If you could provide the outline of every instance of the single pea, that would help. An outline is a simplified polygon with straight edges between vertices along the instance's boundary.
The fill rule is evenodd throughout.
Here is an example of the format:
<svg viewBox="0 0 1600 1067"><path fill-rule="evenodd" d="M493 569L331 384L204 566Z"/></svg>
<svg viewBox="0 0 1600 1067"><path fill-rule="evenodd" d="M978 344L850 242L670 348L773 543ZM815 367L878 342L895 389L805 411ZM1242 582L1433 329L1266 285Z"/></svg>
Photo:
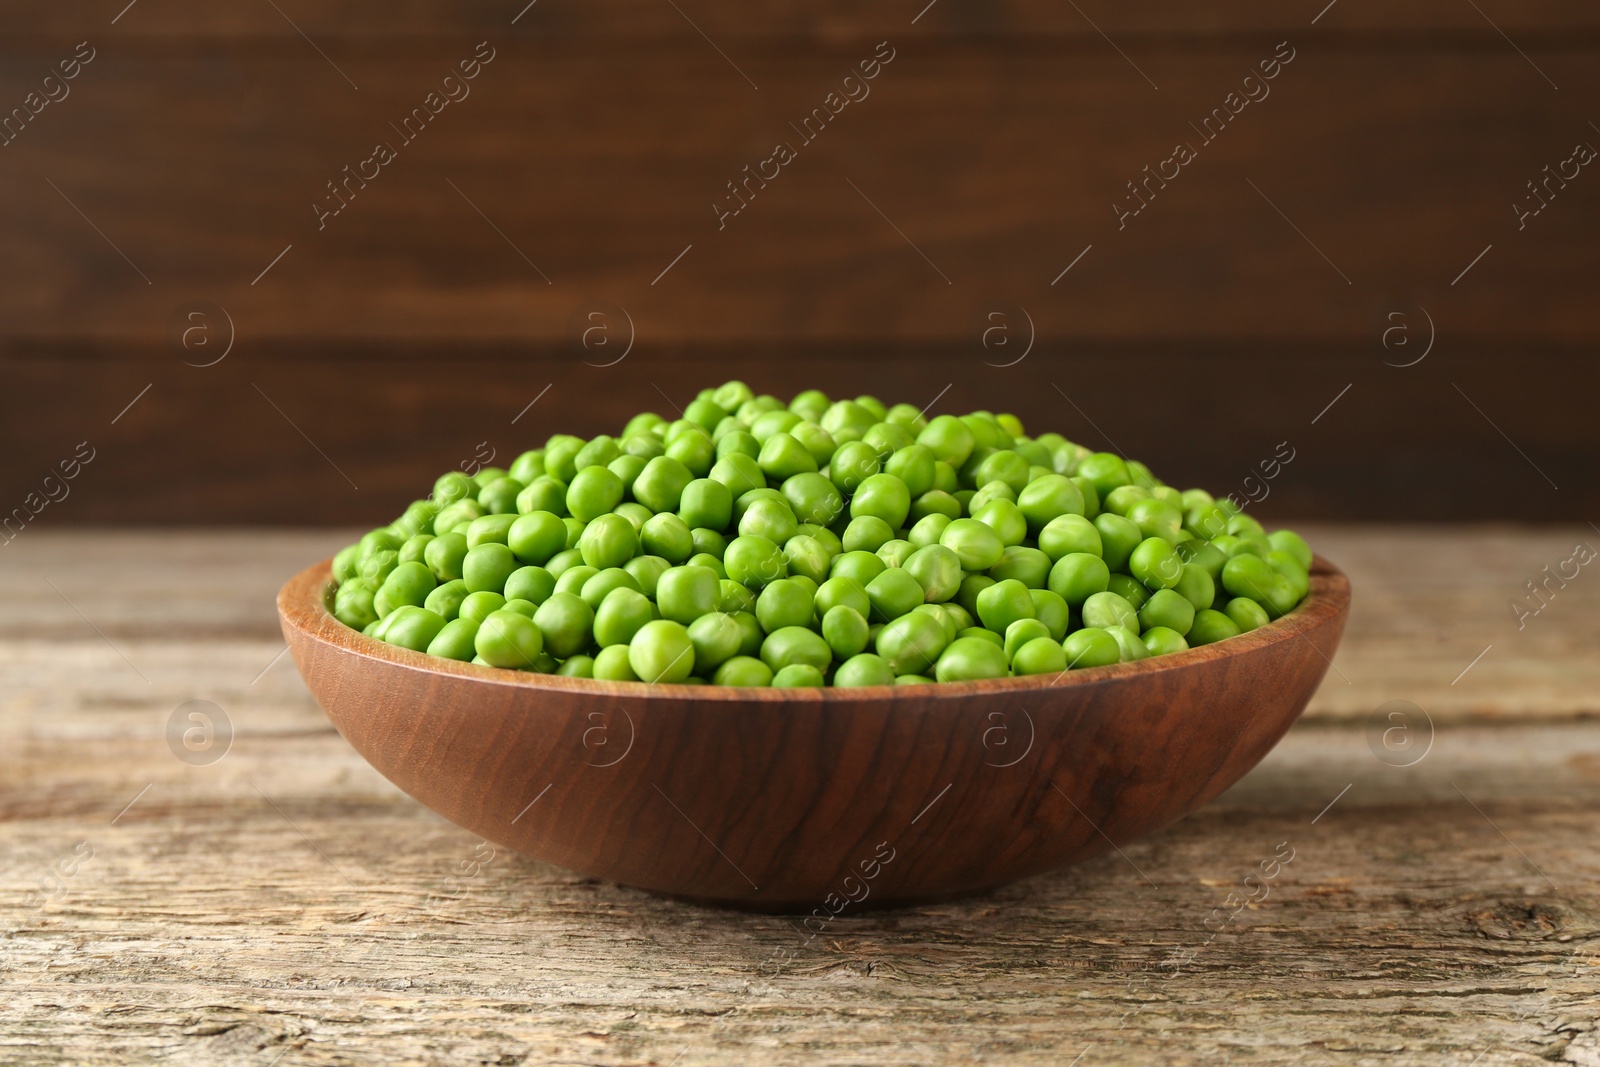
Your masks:
<svg viewBox="0 0 1600 1067"><path fill-rule="evenodd" d="M390 644L424 653L428 646L446 625L447 621L436 613L417 605L400 605L385 621L385 625L381 631L381 639Z"/></svg>
<svg viewBox="0 0 1600 1067"><path fill-rule="evenodd" d="M1278 530L1269 535L1268 540L1273 549L1289 553L1299 562L1302 569L1309 572L1312 566L1314 557L1309 545L1295 532L1288 530Z"/></svg>
<svg viewBox="0 0 1600 1067"><path fill-rule="evenodd" d="M458 617L480 623L492 612L503 608L507 602L505 597L496 591L484 591L472 592L463 598L458 608Z"/></svg>
<svg viewBox="0 0 1600 1067"><path fill-rule="evenodd" d="M910 685L933 684L934 679L920 674L904 674L896 676L895 685Z"/></svg>
<svg viewBox="0 0 1600 1067"><path fill-rule="evenodd" d="M592 675L595 679L611 681L639 681L638 675L633 671L630 661L630 650L628 644L605 646L595 656L592 668Z"/></svg>
<svg viewBox="0 0 1600 1067"><path fill-rule="evenodd" d="M862 437L862 442L874 448L885 465L895 452L914 444L915 438L907 429L896 424L880 421L872 425Z"/></svg>
<svg viewBox="0 0 1600 1067"><path fill-rule="evenodd" d="M1112 490L1104 496L1102 503L1103 511L1126 517L1129 509L1138 502L1151 500L1150 492L1142 487L1134 485L1123 485Z"/></svg>
<svg viewBox="0 0 1600 1067"><path fill-rule="evenodd" d="M720 559L725 553L727 545L727 538L718 530L705 527L695 527L690 530L692 550L694 554L705 553L715 556Z"/></svg>
<svg viewBox="0 0 1600 1067"><path fill-rule="evenodd" d="M985 641L992 644L1003 652L1003 636L981 626L975 626L957 630L956 638L971 638Z"/></svg>
<svg viewBox="0 0 1600 1067"><path fill-rule="evenodd" d="M558 591L538 606L533 618L543 636L545 649L559 660L583 651L589 647L593 639L594 610L577 594Z"/></svg>
<svg viewBox="0 0 1600 1067"><path fill-rule="evenodd" d="M545 470L547 474L570 484L579 469L576 464L576 457L586 443L583 439L567 434L555 434L547 441L545 452Z"/></svg>
<svg viewBox="0 0 1600 1067"><path fill-rule="evenodd" d="M1035 638L1020 647L1011 659L1012 672L1019 676L1046 674L1060 674L1067 669L1067 657L1061 643L1048 636Z"/></svg>
<svg viewBox="0 0 1600 1067"><path fill-rule="evenodd" d="M1121 626L1137 631L1139 627L1137 612L1127 600L1118 594L1107 591L1093 594L1082 603L1081 613L1084 626L1103 629L1113 626Z"/></svg>
<svg viewBox="0 0 1600 1067"><path fill-rule="evenodd" d="M469 593L464 581L456 579L439 585L428 594L422 606L435 612L448 620L452 620L458 617L461 604Z"/></svg>
<svg viewBox="0 0 1600 1067"><path fill-rule="evenodd" d="M781 545L798 534L798 521L785 500L762 498L753 501L739 521L738 528L740 535L751 535L763 537L777 545Z"/></svg>
<svg viewBox="0 0 1600 1067"><path fill-rule="evenodd" d="M432 494L433 498L442 508L474 494L475 488L471 480L464 474L458 471L451 471L439 477L434 484Z"/></svg>
<svg viewBox="0 0 1600 1067"><path fill-rule="evenodd" d="M526 485L519 480L508 476L501 476L495 478L480 488L476 498L487 514L508 513L515 513L517 496Z"/></svg>
<svg viewBox="0 0 1600 1067"><path fill-rule="evenodd" d="M950 600L957 594L964 576L960 560L954 551L936 542L916 549L908 555L900 566L915 579L924 592L925 600L930 603L942 603Z"/></svg>
<svg viewBox="0 0 1600 1067"><path fill-rule="evenodd" d="M971 617L976 618L977 604L977 597L985 589L995 584L995 579L991 578L985 574L967 574L963 579L956 596L954 602L963 608Z"/></svg>
<svg viewBox="0 0 1600 1067"><path fill-rule="evenodd" d="M931 669L951 640L943 624L929 615L913 612L890 621L879 630L873 640L875 650L897 674L923 673Z"/></svg>
<svg viewBox="0 0 1600 1067"><path fill-rule="evenodd" d="M372 582L376 589L399 564L397 551L391 550L380 550L373 553L361 562L359 576Z"/></svg>
<svg viewBox="0 0 1600 1067"><path fill-rule="evenodd" d="M754 458L735 452L731 452L718 459L706 476L724 485L733 497L754 489L766 487L766 479ZM637 499L638 486L636 482L635 493Z"/></svg>
<svg viewBox="0 0 1600 1067"><path fill-rule="evenodd" d="M590 580L600 573L599 569L585 564L580 563L564 570L556 578L554 593L567 593L581 596L582 589Z"/></svg>
<svg viewBox="0 0 1600 1067"><path fill-rule="evenodd" d="M638 585L640 591L648 597L654 597L660 576L672 566L668 561L660 557L647 554L635 557L622 566L624 571L634 578Z"/></svg>
<svg viewBox="0 0 1600 1067"><path fill-rule="evenodd" d="M781 550L771 539L758 535L740 535L730 542L723 560L728 577L754 589L759 589L770 582L785 577L787 573L787 565Z"/></svg>
<svg viewBox="0 0 1600 1067"><path fill-rule="evenodd" d="M815 473L819 467L809 450L791 435L785 432L771 434L763 443L756 462L768 480L779 482L799 473Z"/></svg>
<svg viewBox="0 0 1600 1067"><path fill-rule="evenodd" d="M764 445L773 436L784 433L802 421L801 417L794 413L783 409L774 409L758 415L750 424L749 432L756 440Z"/></svg>
<svg viewBox="0 0 1600 1067"><path fill-rule="evenodd" d="M825 679L822 670L809 664L797 663L783 667L773 674L770 685L775 688L804 688L821 687L825 685Z"/></svg>
<svg viewBox="0 0 1600 1067"><path fill-rule="evenodd" d="M939 415L932 419L917 437L917 442L929 448L937 458L957 468L964 464L974 448L976 442L971 429L957 417L950 415Z"/></svg>
<svg viewBox="0 0 1600 1067"><path fill-rule="evenodd" d="M1242 631L1226 614L1208 608L1197 612L1194 622L1185 638L1190 646L1196 647L1220 641L1237 635Z"/></svg>
<svg viewBox="0 0 1600 1067"><path fill-rule="evenodd" d="M717 460L714 444L709 435L702 430L681 433L667 442L664 458L674 459L684 466L690 473L691 478L707 476L708 472ZM659 510L673 510L672 507Z"/></svg>
<svg viewBox="0 0 1600 1067"><path fill-rule="evenodd" d="M707 566L682 566L669 569L660 576L656 589L656 601L663 618L674 621L686 626L699 617L715 610L721 594L718 574Z"/></svg>
<svg viewBox="0 0 1600 1067"><path fill-rule="evenodd" d="M332 575L335 581L341 584L358 576L360 559L360 544L356 543L347 546L336 553L332 563Z"/></svg>
<svg viewBox="0 0 1600 1067"><path fill-rule="evenodd" d="M833 607L843 605L851 608L864 617L870 614L871 606L863 584L850 577L836 575L821 583L814 597L815 610L824 617Z"/></svg>
<svg viewBox="0 0 1600 1067"><path fill-rule="evenodd" d="M1016 653L1022 646L1035 639L1051 640L1049 628L1042 622L1034 618L1019 618L1006 627L1003 636L1003 646L1008 662L1012 660Z"/></svg>
<svg viewBox="0 0 1600 1067"><path fill-rule="evenodd" d="M1165 655L1186 650L1189 646L1184 636L1169 628L1158 626L1147 629L1140 637L1153 657Z"/></svg>
<svg viewBox="0 0 1600 1067"><path fill-rule="evenodd" d="M842 548L848 552L857 551L876 552L882 545L895 538L895 531L886 521L874 515L863 515L851 519L841 538Z"/></svg>
<svg viewBox="0 0 1600 1067"><path fill-rule="evenodd" d="M1111 626L1104 629L1112 637L1118 647L1121 662L1131 662L1147 658L1152 654L1144 643L1136 630L1121 626Z"/></svg>
<svg viewBox="0 0 1600 1067"><path fill-rule="evenodd" d="M759 501L767 501L792 513L787 500L778 489L767 487L760 487L738 495L734 500L732 512L732 523L736 529L751 507Z"/></svg>
<svg viewBox="0 0 1600 1067"><path fill-rule="evenodd" d="M688 626L687 632L694 649L694 674L701 677L710 678L721 664L738 654L742 641L742 630L733 615L716 612L711 612L698 618Z"/></svg>
<svg viewBox="0 0 1600 1067"><path fill-rule="evenodd" d="M1009 447L1003 447L986 455L979 464L975 473L974 483L981 486L997 481L1007 484L1015 494L1020 493L1029 483L1029 465L1025 459Z"/></svg>
<svg viewBox="0 0 1600 1067"><path fill-rule="evenodd" d="M992 500L974 511L972 518L991 527L1000 538L1003 545L1008 547L1021 545L1027 538L1027 522L1017 505L1009 500Z"/></svg>
<svg viewBox="0 0 1600 1067"><path fill-rule="evenodd" d="M989 576L998 580L1015 579L1031 589L1041 589L1047 587L1049 574L1053 568L1052 561L1048 555L1039 549L1022 545L1006 547L1000 559L988 572Z"/></svg>
<svg viewBox="0 0 1600 1067"><path fill-rule="evenodd" d="M452 532L465 532L465 528L472 521L486 514L483 508L475 499L467 498L456 502L441 509L434 519L434 534L439 535Z"/></svg>
<svg viewBox="0 0 1600 1067"><path fill-rule="evenodd" d="M358 558L362 563L381 552L389 551L396 552L403 545L405 538L391 528L381 527L365 534L358 542Z"/></svg>
<svg viewBox="0 0 1600 1067"><path fill-rule="evenodd" d="M1138 616L1141 629L1160 627L1172 630L1181 636L1188 633L1194 623L1195 607L1176 590L1164 589L1154 592L1139 611ZM1266 621L1263 614L1262 623Z"/></svg>
<svg viewBox="0 0 1600 1067"><path fill-rule="evenodd" d="M1084 510L1083 494L1067 477L1057 474L1048 474L1031 481L1018 493L1017 504L1027 523L1029 533L1038 538L1046 527L1059 518L1070 516L1081 518Z"/></svg>
<svg viewBox="0 0 1600 1067"><path fill-rule="evenodd" d="M546 568L539 566L526 566L516 569L507 579L503 591L507 599L524 599L537 605L545 600L555 591L556 579Z"/></svg>
<svg viewBox="0 0 1600 1067"><path fill-rule="evenodd" d="M1216 597L1216 587L1211 575L1197 562L1184 563L1177 585L1172 588L1191 603L1197 611L1211 607Z"/></svg>
<svg viewBox="0 0 1600 1067"><path fill-rule="evenodd" d="M631 523L620 514L604 514L588 523L581 536L577 547L585 564L600 569L621 567L639 551L641 540ZM658 550L659 544L645 543L646 550L659 555L667 555ZM670 521L681 523L674 515L656 516ZM684 548L688 542L688 532L686 527L682 529Z"/></svg>
<svg viewBox="0 0 1600 1067"><path fill-rule="evenodd" d="M425 562L425 547L435 539L434 535L420 533L412 536L405 541L397 552L397 558L400 563L415 562ZM354 561L349 565L354 566Z"/></svg>
<svg viewBox="0 0 1600 1067"><path fill-rule="evenodd" d="M843 552L842 542L839 536L831 528L814 524L801 523L800 528L800 534L815 539L826 550L831 564L832 558Z"/></svg>
<svg viewBox="0 0 1600 1067"><path fill-rule="evenodd" d="M535 670L536 658L543 652L544 640L541 631L535 622L519 614L501 609L490 613L480 623L474 641L476 655L492 666L509 669Z"/></svg>
<svg viewBox="0 0 1600 1067"><path fill-rule="evenodd" d="M549 511L534 511L517 517L508 529L506 542L518 560L527 564L544 565L556 554L566 548L567 528L561 517Z"/></svg>
<svg viewBox="0 0 1600 1067"><path fill-rule="evenodd" d="M915 498L908 513L907 521L915 527L923 524L924 520L937 519L942 520L933 524L931 541L936 541L938 535L949 521L961 517L963 510L961 501L950 492L938 489L934 489Z"/></svg>
<svg viewBox="0 0 1600 1067"><path fill-rule="evenodd" d="M712 678L712 684L720 686L747 687L766 687L772 684L774 677L773 671L759 659L748 655L739 655L728 659L719 666Z"/></svg>
<svg viewBox="0 0 1600 1067"><path fill-rule="evenodd" d="M893 671L883 659L871 653L862 652L855 655L844 662L836 669L832 685L842 688L887 685L894 685L896 677Z"/></svg>
<svg viewBox="0 0 1600 1067"><path fill-rule="evenodd" d="M682 494L696 476L684 463L668 455L651 458L632 486L634 499L655 512L675 511L681 502Z"/></svg>
<svg viewBox="0 0 1600 1067"><path fill-rule="evenodd" d="M890 455L884 465L884 471L899 478L905 485L912 498L919 498L933 490L935 483L937 458L931 449L924 445L912 443L900 447Z"/></svg>
<svg viewBox="0 0 1600 1067"><path fill-rule="evenodd" d="M1163 538L1152 536L1140 542L1131 553L1128 562L1129 573L1151 589L1171 589L1177 585L1181 577L1183 564L1171 544Z"/></svg>
<svg viewBox="0 0 1600 1067"><path fill-rule="evenodd" d="M1068 514L1053 519L1038 533L1038 547L1054 561L1070 553L1084 553L1099 557L1102 553L1102 537L1094 523L1080 515Z"/></svg>
<svg viewBox="0 0 1600 1067"><path fill-rule="evenodd" d="M819 425L813 422L800 422L790 428L787 432L803 445L810 454L819 469L828 464L838 446L831 435Z"/></svg>
<svg viewBox="0 0 1600 1067"><path fill-rule="evenodd" d="M1265 625L1270 621L1268 614L1259 604L1248 598L1238 597L1229 600L1222 608L1223 613L1238 626L1241 632L1248 632Z"/></svg>
<svg viewBox="0 0 1600 1067"><path fill-rule="evenodd" d="M870 617L877 620L887 622L907 613L916 606L925 602L925 591L915 578L904 569L895 567L886 569L866 584L865 589L872 609Z"/></svg>
<svg viewBox="0 0 1600 1067"><path fill-rule="evenodd" d="M940 544L952 550L958 558L963 569L970 572L986 571L998 563L1004 551L1005 546L998 534L989 526L974 518L955 519L946 527L940 537Z"/></svg>
<svg viewBox="0 0 1600 1067"><path fill-rule="evenodd" d="M1070 633L1063 642L1063 648L1069 669L1079 669L1100 666L1121 662L1121 650L1114 638L1102 628L1086 627Z"/></svg>
<svg viewBox="0 0 1600 1067"><path fill-rule="evenodd" d="M631 643L638 631L656 616L650 600L638 591L619 587L608 593L595 611L592 628L595 644L603 649L615 645L626 645Z"/></svg>
<svg viewBox="0 0 1600 1067"><path fill-rule="evenodd" d="M631 486L647 464L646 458L629 454L624 454L618 456L606 464L607 468L616 474L626 488L627 493L631 493Z"/></svg>
<svg viewBox="0 0 1600 1067"><path fill-rule="evenodd" d="M944 530L955 518L942 512L932 512L917 520L908 532L907 539L913 546L920 548L938 544Z"/></svg>
<svg viewBox="0 0 1600 1067"><path fill-rule="evenodd" d="M655 514L642 524L635 543L643 552L662 557L674 563L681 563L694 553L694 539L690 528L678 515L671 513ZM631 553L612 565L620 565L633 555ZM591 524L591 528L607 518L603 517Z"/></svg>
<svg viewBox="0 0 1600 1067"><path fill-rule="evenodd" d="M542 475L533 479L518 495L516 503L517 511L522 514L529 514L541 511L546 511L561 517L567 516L566 496L568 488L566 483L548 475Z"/></svg>
<svg viewBox="0 0 1600 1067"><path fill-rule="evenodd" d="M1058 642L1064 638L1070 627L1071 621L1071 610L1065 599L1058 594L1046 589L1030 589L1030 596L1033 600L1035 617L1047 627L1052 638Z"/></svg>
<svg viewBox="0 0 1600 1067"><path fill-rule="evenodd" d="M465 662L472 660L476 654L475 640L480 624L468 619L457 618L447 622L427 645L426 652L430 655Z"/></svg>
<svg viewBox="0 0 1600 1067"><path fill-rule="evenodd" d="M585 678L592 678L595 661L592 657L585 655L575 655L561 662L560 666L554 673L563 676Z"/></svg>
<svg viewBox="0 0 1600 1067"><path fill-rule="evenodd" d="M613 510L623 499L625 488L621 480L614 472L603 466L590 466L579 471L569 485L566 496L566 504L569 514L573 517L587 523Z"/></svg>
<svg viewBox="0 0 1600 1067"><path fill-rule="evenodd" d="M832 607L822 616L821 631L836 660L843 661L861 653L867 648L870 637L870 628L866 618L854 608L840 604Z"/></svg>
<svg viewBox="0 0 1600 1067"><path fill-rule="evenodd" d="M545 565L546 569L558 580L565 572L574 568L584 566L581 553L577 548L562 550L549 559Z"/></svg>
<svg viewBox="0 0 1600 1067"><path fill-rule="evenodd" d="M819 583L827 578L831 558L826 548L814 538L805 534L798 534L785 542L782 550L789 575L801 575Z"/></svg>
<svg viewBox="0 0 1600 1067"><path fill-rule="evenodd" d="M1265 554L1264 558L1272 569L1288 582L1294 591L1294 597L1290 607L1306 596L1309 591L1309 575L1296 556L1283 550L1274 549Z"/></svg>
<svg viewBox="0 0 1600 1067"><path fill-rule="evenodd" d="M1230 559L1222 570L1221 584L1231 597L1246 597L1255 601L1265 608L1270 607L1272 587L1282 579L1263 558L1252 554L1243 554Z"/></svg>
<svg viewBox="0 0 1600 1067"><path fill-rule="evenodd" d="M1151 592L1141 583L1129 576L1120 574L1112 574L1108 582L1107 590L1121 596L1131 604L1137 612L1148 600Z"/></svg>
<svg viewBox="0 0 1600 1067"><path fill-rule="evenodd" d="M373 606L376 588L370 580L359 578L351 578L340 585L335 596L333 613L338 620L353 629L363 630L380 619Z"/></svg>
<svg viewBox="0 0 1600 1067"><path fill-rule="evenodd" d="M754 612L756 596L749 588L733 580L724 578L719 581L719 595L717 610L725 613Z"/></svg>
<svg viewBox="0 0 1600 1067"><path fill-rule="evenodd" d="M1123 517L1102 511L1092 522L1101 536L1101 555L1111 570L1127 572L1129 559L1133 550L1144 540L1143 534L1135 524Z"/></svg>
<svg viewBox="0 0 1600 1067"><path fill-rule="evenodd" d="M510 574L520 565L507 545L491 542L469 550L463 560L462 577L470 591L501 591Z"/></svg>
<svg viewBox="0 0 1600 1067"><path fill-rule="evenodd" d="M1033 603L1027 587L1013 578L996 582L977 596L977 614L984 627L998 633L1004 633L1008 626L1019 619L1031 618L1033 614Z"/></svg>
<svg viewBox="0 0 1600 1067"><path fill-rule="evenodd" d="M916 549L908 541L896 538L884 543L874 554L881 558L891 568L902 567L909 557Z"/></svg>
<svg viewBox="0 0 1600 1067"><path fill-rule="evenodd" d="M757 598L755 614L764 629L769 633L784 627L802 627L811 625L814 609L813 594L795 579L785 578L770 583L764 587Z"/></svg>
<svg viewBox="0 0 1600 1067"><path fill-rule="evenodd" d="M375 612L380 615L387 615L401 605L423 606L427 596L437 585L432 573L424 564L417 562L399 563L384 580L376 592L373 603Z"/></svg>
<svg viewBox="0 0 1600 1067"><path fill-rule="evenodd" d="M1173 544L1182 539L1183 527L1183 514L1177 506L1165 500L1147 499L1138 502L1127 510L1125 517L1139 527L1142 534L1147 537L1159 537Z"/></svg>
<svg viewBox="0 0 1600 1067"><path fill-rule="evenodd" d="M1110 576L1110 571L1105 561L1098 556L1080 552L1075 552L1061 556L1053 566L1048 579L1048 589L1060 596L1072 607L1079 607L1091 596L1107 590Z"/></svg>
<svg viewBox="0 0 1600 1067"><path fill-rule="evenodd" d="M810 665L822 672L832 660L832 652L824 638L816 632L802 626L787 626L768 633L761 646L760 657L767 665L777 671L789 665L798 663Z"/></svg>
<svg viewBox="0 0 1600 1067"><path fill-rule="evenodd" d="M956 637L960 629L971 620L963 618L959 623L956 615L946 610L946 605L940 604L925 603L915 607L909 614L925 614L939 622L943 629L946 643Z"/></svg>
<svg viewBox="0 0 1600 1067"><path fill-rule="evenodd" d="M833 558L830 567L830 576L847 578L853 580L864 589L871 580L883 572L888 566L887 562L873 553L861 551L843 553Z"/></svg>
<svg viewBox="0 0 1600 1067"><path fill-rule="evenodd" d="M852 518L870 515L881 519L894 530L903 526L909 513L911 497L905 483L892 474L880 473L870 476L860 483L850 501L849 512Z"/></svg>
<svg viewBox="0 0 1600 1067"><path fill-rule="evenodd" d="M964 636L951 642L940 655L935 668L935 679L940 682L964 681L1007 677L1009 670L1003 648L988 641Z"/></svg>
<svg viewBox="0 0 1600 1067"><path fill-rule="evenodd" d="M571 516L561 519L568 533L563 551L576 549L587 524Z"/></svg>
<svg viewBox="0 0 1600 1067"><path fill-rule="evenodd" d="M839 445L832 457L829 466L829 479L842 494L853 494L866 479L880 472L881 466L877 453L871 446L856 440Z"/></svg>
<svg viewBox="0 0 1600 1067"><path fill-rule="evenodd" d="M735 622L740 626L741 640L739 651L740 655L758 656L766 635L752 611L741 611L732 613Z"/></svg>
<svg viewBox="0 0 1600 1067"><path fill-rule="evenodd" d="M645 624L635 635L629 646L629 662L634 672L644 681L654 683L673 683L682 681L692 674L694 663L694 647L684 625L668 619L658 619Z"/></svg>
<svg viewBox="0 0 1600 1067"><path fill-rule="evenodd" d="M966 502L965 509L968 514L974 516L990 503L997 501L1015 505L1016 492L1007 482L995 480L981 485Z"/></svg>
<svg viewBox="0 0 1600 1067"><path fill-rule="evenodd" d="M704 527L720 531L727 527L731 519L733 494L727 486L711 477L692 480L684 487L680 495L678 506L678 515L689 528Z"/></svg>
<svg viewBox="0 0 1600 1067"><path fill-rule="evenodd" d="M537 606L530 601L519 599L508 599L501 610L515 612L531 619L536 614Z"/></svg>
<svg viewBox="0 0 1600 1067"><path fill-rule="evenodd" d="M1133 480L1126 463L1114 453L1096 452L1082 458L1078 465L1077 473L1088 480L1095 488L1101 500L1116 487L1131 484Z"/></svg>

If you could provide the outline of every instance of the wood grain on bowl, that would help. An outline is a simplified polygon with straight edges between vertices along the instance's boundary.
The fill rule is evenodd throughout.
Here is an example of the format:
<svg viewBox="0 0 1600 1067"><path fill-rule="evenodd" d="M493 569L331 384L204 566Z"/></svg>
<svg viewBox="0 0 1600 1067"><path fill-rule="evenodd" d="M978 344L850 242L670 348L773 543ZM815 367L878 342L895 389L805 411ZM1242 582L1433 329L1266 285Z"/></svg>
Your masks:
<svg viewBox="0 0 1600 1067"><path fill-rule="evenodd" d="M300 672L338 730L381 773L428 807L490 840L555 865L661 893L748 908L829 912L970 893L1087 858L1165 826L1219 794L1256 764L1298 718L1329 666L1348 615L1350 583L1338 569L1318 558L1308 598L1289 616L1249 634L1177 655L1065 674L934 686L776 690L610 683L475 667L390 646L345 627L326 611L329 562L306 569L283 586L278 603L283 630Z"/></svg>

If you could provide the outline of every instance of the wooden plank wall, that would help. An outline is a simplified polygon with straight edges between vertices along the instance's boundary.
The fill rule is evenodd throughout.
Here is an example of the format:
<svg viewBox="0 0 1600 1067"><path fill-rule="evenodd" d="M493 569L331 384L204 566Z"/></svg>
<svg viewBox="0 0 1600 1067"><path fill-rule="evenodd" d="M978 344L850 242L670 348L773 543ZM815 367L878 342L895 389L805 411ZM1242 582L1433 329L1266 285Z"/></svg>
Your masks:
<svg viewBox="0 0 1600 1067"><path fill-rule="evenodd" d="M646 406L664 412L731 375L779 393L813 385L960 410L984 405L1148 460L1170 480L1230 490L1286 440L1296 452L1260 509L1279 518L1591 520L1600 510L1592 405L1600 382L1596 249L1600 180L1577 146L1600 146L1600 10L1581 3L1114 3L971 0L854 5L679 0L205 5L189 0L26 1L0 11L0 274L0 511L19 505L84 440L96 457L36 522L372 522L385 517L487 441L504 458L557 429L599 433ZM810 141L794 128L830 103L837 112ZM430 102L438 110L409 139L396 127ZM769 176L727 195L748 166Z"/></svg>

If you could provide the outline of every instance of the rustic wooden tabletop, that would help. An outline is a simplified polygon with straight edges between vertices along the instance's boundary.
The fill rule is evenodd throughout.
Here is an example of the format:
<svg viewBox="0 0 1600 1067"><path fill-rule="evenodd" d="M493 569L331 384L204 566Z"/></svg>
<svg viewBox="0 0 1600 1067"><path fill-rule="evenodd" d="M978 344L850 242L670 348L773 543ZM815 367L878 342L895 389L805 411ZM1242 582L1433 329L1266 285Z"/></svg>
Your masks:
<svg viewBox="0 0 1600 1067"><path fill-rule="evenodd" d="M1306 717L1255 771L1197 815L1101 859L958 903L843 916L809 943L793 919L704 910L591 880L493 848L415 804L369 768L332 730L282 654L271 598L284 577L343 543L339 533L28 533L0 550L0 1059L5 1064L656 1064L1363 1064L1600 1064L1600 724L1600 582L1587 568L1534 599L1527 586L1600 537L1592 527L1537 530L1337 527L1306 530L1313 544L1352 575L1357 598L1345 644ZM190 701L207 701L213 734L185 739ZM800 953L776 976L760 965L781 948Z"/></svg>

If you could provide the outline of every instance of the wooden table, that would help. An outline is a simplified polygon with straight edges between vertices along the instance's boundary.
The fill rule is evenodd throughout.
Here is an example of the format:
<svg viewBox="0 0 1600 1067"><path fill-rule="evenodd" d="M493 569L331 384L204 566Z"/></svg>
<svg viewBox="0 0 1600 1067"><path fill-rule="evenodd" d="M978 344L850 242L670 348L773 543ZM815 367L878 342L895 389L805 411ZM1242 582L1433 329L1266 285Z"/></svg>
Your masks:
<svg viewBox="0 0 1600 1067"><path fill-rule="evenodd" d="M271 596L287 574L343 543L339 533L28 533L0 551L0 964L0 1063L239 1064L934 1064L939 1063L1600 1064L1600 873L1599 578L1586 568L1520 629L1509 604L1541 570L1600 540L1592 528L1528 530L1308 529L1312 542L1351 573L1357 601L1345 645L1307 716L1257 770L1196 816L1099 860L959 903L840 917L779 976L762 974L761 961L804 940L793 919L703 910L587 879L486 846L408 799L366 766L332 730L281 653ZM222 708L209 750L183 747L189 700ZM1291 855L1265 883L1243 879Z"/></svg>

